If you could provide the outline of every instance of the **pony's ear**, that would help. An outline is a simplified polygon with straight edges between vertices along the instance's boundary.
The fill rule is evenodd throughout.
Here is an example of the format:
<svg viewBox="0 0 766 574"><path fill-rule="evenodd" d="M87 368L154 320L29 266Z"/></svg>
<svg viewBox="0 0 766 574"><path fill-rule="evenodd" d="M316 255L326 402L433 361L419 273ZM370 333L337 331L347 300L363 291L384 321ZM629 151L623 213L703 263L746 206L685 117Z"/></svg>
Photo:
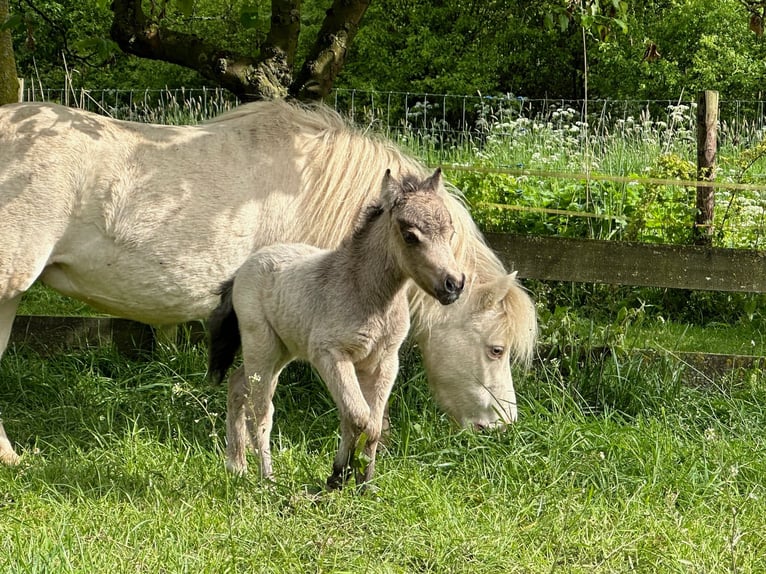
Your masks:
<svg viewBox="0 0 766 574"><path fill-rule="evenodd" d="M391 209L395 203L401 192L400 186L391 174L391 170L387 169L384 175L381 187L381 199L382 207L387 210Z"/></svg>
<svg viewBox="0 0 766 574"><path fill-rule="evenodd" d="M517 271L514 271L495 280L489 283L482 285L478 288L478 296L479 294L478 304L480 310L488 310L494 307L505 298L511 288L516 281Z"/></svg>
<svg viewBox="0 0 766 574"><path fill-rule="evenodd" d="M425 187L432 192L437 192L442 185L442 172L441 167L438 167L432 175L427 179Z"/></svg>

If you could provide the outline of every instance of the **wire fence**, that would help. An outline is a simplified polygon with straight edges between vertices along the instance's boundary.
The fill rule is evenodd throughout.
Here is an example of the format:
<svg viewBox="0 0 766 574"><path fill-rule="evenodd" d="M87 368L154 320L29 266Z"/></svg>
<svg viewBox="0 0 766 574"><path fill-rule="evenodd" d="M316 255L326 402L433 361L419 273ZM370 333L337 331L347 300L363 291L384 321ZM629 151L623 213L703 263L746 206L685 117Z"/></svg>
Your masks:
<svg viewBox="0 0 766 574"><path fill-rule="evenodd" d="M335 89L325 102L365 129L387 135L429 165L454 166L450 177L466 194L487 230L613 238L679 243L690 241L695 211L696 103L687 98L660 100L587 100L531 99L513 96L426 94ZM716 178L718 207L714 224L717 245L762 248L766 234L766 160L754 153L761 145L766 156L766 101L724 100L719 103L719 164ZM107 90L46 90L29 86L24 93L28 101L54 101L122 119L169 124L198 123L239 105L238 100L223 89Z"/></svg>
<svg viewBox="0 0 766 574"><path fill-rule="evenodd" d="M441 133L447 140L485 133L494 125L504 126L520 118L555 124L565 122L590 129L595 134L609 133L625 125L652 122L662 127L692 127L693 117L688 113L696 108L695 102L687 98L646 100L571 100L551 98L533 99L510 95L496 96L441 94L345 89L335 89L325 102L348 116L358 125L372 127L388 133L417 131ZM24 91L25 101L52 101L116 117L137 121L152 121L166 116L169 123L177 118L187 122L201 121L239 105L237 98L221 88L133 89L75 89L69 88L47 89L30 84ZM720 111L723 142L741 143L743 139L762 138L766 132L766 100L720 100ZM187 111L189 116L166 114L170 112Z"/></svg>

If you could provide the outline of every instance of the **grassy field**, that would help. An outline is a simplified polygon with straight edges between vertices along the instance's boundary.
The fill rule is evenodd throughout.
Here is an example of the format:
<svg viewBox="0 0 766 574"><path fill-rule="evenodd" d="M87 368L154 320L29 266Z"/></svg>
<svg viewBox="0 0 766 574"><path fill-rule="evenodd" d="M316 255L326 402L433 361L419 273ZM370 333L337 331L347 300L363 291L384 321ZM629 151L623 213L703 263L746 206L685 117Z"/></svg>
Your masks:
<svg viewBox="0 0 766 574"><path fill-rule="evenodd" d="M539 362L529 373L518 373L520 422L506 432L482 435L456 431L438 412L428 394L418 363L410 350L392 401L392 437L379 465L374 495L358 496L351 488L339 493L319 493L336 447L336 411L319 381L306 367L291 368L278 389L274 442L277 486L264 485L254 476L232 478L223 468L225 390L203 382L205 350L193 347L173 351L160 348L150 360L130 361L107 349L77 352L47 360L21 350L9 352L0 366L0 401L7 430L25 453L19 468L0 468L0 572L54 572L471 572L758 572L766 569L766 440L766 392L759 373L741 373L712 390L682 386L683 367L668 360L646 365L641 358L617 353L603 361L573 359L564 354Z"/></svg>
<svg viewBox="0 0 766 574"><path fill-rule="evenodd" d="M319 379L305 366L290 367L277 391L273 448L277 485L263 484L256 476L232 477L223 469L225 389L205 383L205 348L160 349L138 361L107 348L77 351L45 358L21 348L9 350L0 363L0 406L7 431L24 455L20 466L0 470L0 573L220 573L253 572L276 573L751 572L766 572L766 438L766 388L760 371L737 371L697 387L684 384L688 367L673 356L678 350L766 355L765 322L759 297L733 297L552 286L532 283L542 322L541 355L528 372L516 371L520 421L504 433L477 434L458 431L440 414L429 395L416 353L408 348L392 401L392 435L378 463L374 495L321 491L337 444L337 411ZM684 239L687 190L624 185L587 186L582 181L464 174L457 177L484 228L648 240ZM447 155L416 151L431 163L454 161L578 172L583 169L582 134L574 116L561 115L550 125L523 118L493 125L475 146ZM688 109L676 127L647 120L623 126L639 149L604 132L602 155L592 148L588 167L604 173L680 177L689 164ZM745 193L735 196L719 244L758 246L762 209ZM23 301L20 313L93 315L89 308L36 286ZM615 216L594 226L590 221L497 210L490 203L586 211ZM731 181L760 182L731 162L722 175ZM663 350L653 358L630 352L637 347ZM605 356L589 352L594 347L607 347ZM629 227L638 212L647 216Z"/></svg>

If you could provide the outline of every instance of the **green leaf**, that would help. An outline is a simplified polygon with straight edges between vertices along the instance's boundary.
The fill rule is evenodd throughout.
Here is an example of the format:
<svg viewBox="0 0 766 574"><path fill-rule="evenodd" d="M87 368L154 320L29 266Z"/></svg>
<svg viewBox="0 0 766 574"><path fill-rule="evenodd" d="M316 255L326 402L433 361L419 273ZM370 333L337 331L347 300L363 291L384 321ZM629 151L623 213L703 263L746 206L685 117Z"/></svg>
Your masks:
<svg viewBox="0 0 766 574"><path fill-rule="evenodd" d="M19 14L11 14L0 26L0 31L12 29L19 29L23 24L23 17Z"/></svg>
<svg viewBox="0 0 766 574"><path fill-rule="evenodd" d="M358 440L353 457L353 466L356 471L363 474L366 470L371 461L370 457L363 452L368 438L366 433L362 432Z"/></svg>
<svg viewBox="0 0 766 574"><path fill-rule="evenodd" d="M94 37L81 40L74 43L73 47L82 54L96 54L102 58L106 58L120 51L116 43L109 39L104 37Z"/></svg>

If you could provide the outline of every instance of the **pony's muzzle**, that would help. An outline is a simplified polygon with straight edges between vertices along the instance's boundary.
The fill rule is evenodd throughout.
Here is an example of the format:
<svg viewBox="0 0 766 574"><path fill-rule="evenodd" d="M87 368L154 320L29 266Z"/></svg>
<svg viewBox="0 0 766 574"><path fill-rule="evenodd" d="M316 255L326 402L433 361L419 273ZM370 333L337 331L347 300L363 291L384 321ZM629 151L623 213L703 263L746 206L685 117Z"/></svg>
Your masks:
<svg viewBox="0 0 766 574"><path fill-rule="evenodd" d="M448 274L439 290L437 298L441 304L448 305L457 301L465 286L465 274L461 274L459 279L452 275Z"/></svg>

